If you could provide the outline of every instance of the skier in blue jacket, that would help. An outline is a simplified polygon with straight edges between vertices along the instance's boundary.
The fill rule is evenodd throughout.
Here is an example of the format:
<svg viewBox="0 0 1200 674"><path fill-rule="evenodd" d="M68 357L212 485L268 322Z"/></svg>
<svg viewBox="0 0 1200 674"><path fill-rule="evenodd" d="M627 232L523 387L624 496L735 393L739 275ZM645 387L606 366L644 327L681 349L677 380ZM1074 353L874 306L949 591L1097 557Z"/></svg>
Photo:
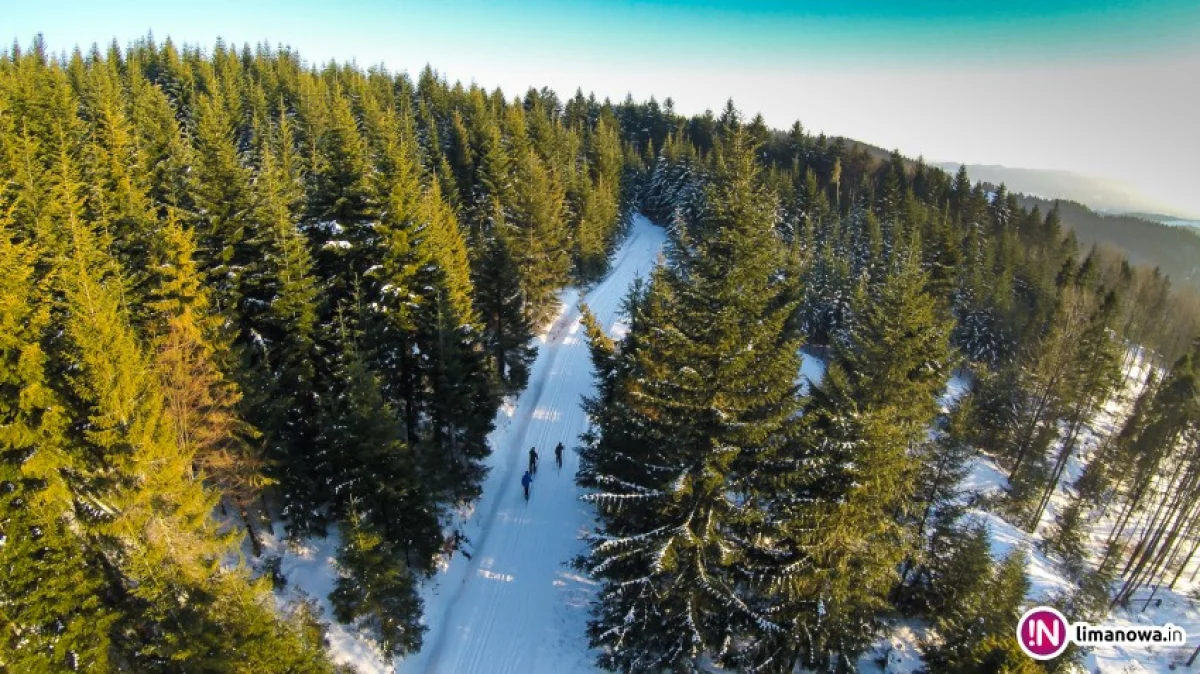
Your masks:
<svg viewBox="0 0 1200 674"><path fill-rule="evenodd" d="M527 470L524 474L521 480L521 483L524 489L524 497L527 502L529 498L530 486L532 482L532 477L531 473Z"/></svg>

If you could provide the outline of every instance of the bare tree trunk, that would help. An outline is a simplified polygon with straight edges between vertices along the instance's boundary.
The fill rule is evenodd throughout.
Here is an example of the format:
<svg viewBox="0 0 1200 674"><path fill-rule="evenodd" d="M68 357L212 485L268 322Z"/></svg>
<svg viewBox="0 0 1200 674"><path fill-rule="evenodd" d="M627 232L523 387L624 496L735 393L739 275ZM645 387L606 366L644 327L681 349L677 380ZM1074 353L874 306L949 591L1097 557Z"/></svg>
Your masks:
<svg viewBox="0 0 1200 674"><path fill-rule="evenodd" d="M254 554L255 557L262 557L262 541L258 536L258 530L254 528L254 519L250 514L250 510L247 506L245 499L239 497L235 499L238 509L238 515L242 517L242 522L246 527L246 535L250 540L250 549Z"/></svg>

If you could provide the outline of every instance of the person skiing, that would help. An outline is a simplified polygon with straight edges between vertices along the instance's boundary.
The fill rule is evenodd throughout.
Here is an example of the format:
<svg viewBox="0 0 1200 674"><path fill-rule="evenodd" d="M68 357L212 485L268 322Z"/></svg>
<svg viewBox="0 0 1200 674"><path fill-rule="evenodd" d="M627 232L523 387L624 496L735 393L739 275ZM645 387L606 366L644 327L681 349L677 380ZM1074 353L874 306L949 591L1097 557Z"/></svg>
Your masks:
<svg viewBox="0 0 1200 674"><path fill-rule="evenodd" d="M529 451L529 467L528 472L531 474L536 474L538 461L539 457L535 447L531 447Z"/></svg>
<svg viewBox="0 0 1200 674"><path fill-rule="evenodd" d="M524 474L521 480L522 485L524 490L524 497L527 502L529 500L530 490L530 486L532 482L532 477L531 472L527 470Z"/></svg>
<svg viewBox="0 0 1200 674"><path fill-rule="evenodd" d="M556 446L554 450L556 464L557 468L561 470L563 461L563 455L564 447L562 442L560 440Z"/></svg>

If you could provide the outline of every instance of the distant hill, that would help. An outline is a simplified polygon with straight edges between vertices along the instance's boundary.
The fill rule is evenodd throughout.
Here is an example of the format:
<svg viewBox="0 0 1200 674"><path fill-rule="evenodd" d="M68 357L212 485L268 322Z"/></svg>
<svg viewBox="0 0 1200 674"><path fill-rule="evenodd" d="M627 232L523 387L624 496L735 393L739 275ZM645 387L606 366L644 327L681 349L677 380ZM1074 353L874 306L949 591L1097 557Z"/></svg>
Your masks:
<svg viewBox="0 0 1200 674"><path fill-rule="evenodd" d="M1124 213L1123 215L1152 221L1171 226L1180 227L1187 227L1200 229L1200 220L1188 219L1182 219L1177 217L1156 213Z"/></svg>
<svg viewBox="0 0 1200 674"><path fill-rule="evenodd" d="M1176 283L1185 283L1200 288L1200 230L1178 226L1172 226L1140 217L1100 214L1080 203L1068 200L1051 200L1019 194L1017 199L1026 209L1036 205L1044 214L1057 202L1063 224L1073 230L1084 249L1095 243L1107 243L1124 250L1132 262L1158 267Z"/></svg>
<svg viewBox="0 0 1200 674"><path fill-rule="evenodd" d="M1094 244L1107 244L1123 250L1131 262L1159 268L1177 284L1186 284L1200 289L1200 222L1157 212L1160 206L1147 203L1132 190L1116 181L1092 178L1064 171L1033 170L983 165L966 165L971 182L983 182L987 190L994 191L1002 182L1025 208L1038 207L1044 215L1058 202L1063 225L1074 231L1084 251ZM886 160L890 153L882 148L843 137L847 147L864 150L877 160ZM943 162L932 165L953 175L961 165ZM1110 204L1112 213L1097 212L1106 209L1099 204ZM1122 195L1132 194L1132 202L1122 201ZM909 168L916 163L908 159Z"/></svg>
<svg viewBox="0 0 1200 674"><path fill-rule="evenodd" d="M1081 245L1085 250L1095 243L1108 244L1123 250L1131 262L1158 267L1176 283L1200 288L1200 222L1161 212L1162 206L1150 202L1131 188L1117 181L1090 177L1063 171L1016 169L1001 166L967 165L968 174L973 182L983 182L986 188L994 191L1001 182L1017 196L1019 203L1026 208L1039 207L1044 214L1058 202L1063 224L1074 231ZM934 165L952 174L958 171L959 164L942 162Z"/></svg>
<svg viewBox="0 0 1200 674"><path fill-rule="evenodd" d="M1015 168L992 165L967 165L967 170L973 181L982 181L994 184L1005 184L1010 191L1050 199L1059 198L1077 202L1097 211L1116 214L1133 213L1148 220L1158 221L1165 218L1186 219L1190 214L1175 212L1147 197L1134 188L1120 181L1090 176L1064 171ZM944 162L935 165L953 174L960 164Z"/></svg>

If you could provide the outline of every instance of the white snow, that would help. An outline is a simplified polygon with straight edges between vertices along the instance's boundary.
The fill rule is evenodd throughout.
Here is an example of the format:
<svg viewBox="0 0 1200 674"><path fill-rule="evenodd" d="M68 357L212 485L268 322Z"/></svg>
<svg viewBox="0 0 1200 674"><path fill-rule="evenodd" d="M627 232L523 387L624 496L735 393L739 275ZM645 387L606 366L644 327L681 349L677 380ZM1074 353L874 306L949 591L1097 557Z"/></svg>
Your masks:
<svg viewBox="0 0 1200 674"><path fill-rule="evenodd" d="M826 361L819 356L806 350L802 350L801 355L802 359L800 384L802 392L807 394L812 383L820 382L825 373L826 367Z"/></svg>
<svg viewBox="0 0 1200 674"><path fill-rule="evenodd" d="M280 603L310 595L325 612L333 658L365 674L395 671L407 674L439 672L549 674L595 671L585 631L596 584L570 567L570 560L585 550L579 536L592 525L593 513L573 481L579 463L574 449L588 422L579 402L593 391L593 373L579 310L579 290L569 288L560 294L560 312L536 341L538 352L527 389L501 406L489 441L493 449L481 499L461 515L458 526L469 540L422 588L427 631L423 650L394 663L385 663L372 643L331 619L328 598L336 576L337 531L301 550L286 550L273 535L264 535L265 554L280 554L288 586L278 595ZM1163 605L1139 611L1149 591L1140 592L1133 606L1109 618L1111 625L1176 623L1193 635L1190 649L1155 653L1141 649L1099 648L1086 655L1084 663L1089 672L1161 671L1184 660L1200 631L1200 614L1185 593L1193 589L1190 582L1178 592L1159 592ZM609 334L618 339L628 329L617 313L633 279L650 276L667 234L639 215L614 260L611 273L582 297ZM858 664L863 671L916 672L924 666L917 646L929 626L920 620L896 620ZM968 516L985 520L992 535L992 554L997 560L1017 545L1028 545L1047 529L1063 499L1058 494L1037 534L1029 534L981 508L972 508ZM1072 587L1054 561L1033 547L1030 551L1031 604ZM980 455L962 487L968 498L994 495L1007 485L1006 473ZM1131 365L1126 398L1105 408L1092 425L1098 430L1120 422L1149 367L1138 352ZM798 381L805 390L824 376L826 363L819 355L805 349ZM522 496L520 484L530 446L537 446L542 461L527 504ZM971 387L970 372L957 371L940 399L945 409ZM1074 482L1097 436L1088 433L1063 482ZM560 441L567 447L561 472L554 467L553 448ZM1103 539L1102 524L1092 533Z"/></svg>
<svg viewBox="0 0 1200 674"><path fill-rule="evenodd" d="M579 464L575 449L588 421L579 403L594 390L593 372L585 332L580 319L578 290L571 288L560 293L560 311L549 327L535 340L538 350L528 386L515 400L507 399L498 411L482 496L457 524L469 541L457 552L421 590L425 606L423 621L429 628L421 651L393 663L397 672L420 672L556 674L593 670L594 654L587 649L586 622L596 583L573 570L568 563L584 550L579 536L592 525L593 512L573 480ZM304 549L289 550L270 534L263 536L264 555L282 555L281 569L289 584L277 595L280 603L304 596L315 598L329 623L330 650L335 662L352 665L359 674L382 674L392 670L369 639L332 621L328 597L336 578L335 557L339 538L335 527L326 539L310 541ZM638 215L606 278L585 294L583 299L610 335L618 336L626 329L617 316L627 290L636 277L648 278L665 243L666 232ZM524 501L520 484L531 446L537 446L541 459L528 504ZM561 471L554 466L553 448L560 440L566 448Z"/></svg>
<svg viewBox="0 0 1200 674"><path fill-rule="evenodd" d="M425 620L430 628L421 651L397 663L398 672L422 672L556 674L591 670L594 654L588 651L585 629L595 584L568 566L571 559L584 551L578 536L592 525L592 507L580 500L581 493L573 479L579 463L574 449L588 422L579 402L593 391L592 366L578 307L578 292L570 288L561 294L562 309L549 328L536 340L538 352L528 387L511 406L500 409L490 441L493 449L481 499L462 527L471 544L466 547L472 559L457 554L446 569L424 588ZM583 298L610 334L615 330L622 300L634 277L649 277L665 239L665 231L639 216L614 261L612 272ZM541 459L528 504L524 501L520 484L530 446L537 446ZM562 471L554 467L553 448L560 441L566 446Z"/></svg>
<svg viewBox="0 0 1200 674"><path fill-rule="evenodd" d="M328 597L334 586L337 573L335 563L340 537L336 525L331 526L325 539L308 539L303 546L296 548L289 547L276 524L271 532L259 532L264 554L262 558L277 556L281 557L280 571L287 580L286 586L276 592L276 602L282 608L292 601L310 599L315 601L321 612L320 619L328 624L326 636L332 658L337 664L351 665L360 674L369 674L386 671L378 650L373 643L354 630L338 623L332 616L332 607ZM249 559L249 542L243 544L243 554Z"/></svg>
<svg viewBox="0 0 1200 674"><path fill-rule="evenodd" d="M866 673L885 672L889 674L915 674L924 670L924 663L919 647L921 639L928 630L928 626L924 621L913 619L897 620L885 628L887 635L859 658L857 665L860 672Z"/></svg>

